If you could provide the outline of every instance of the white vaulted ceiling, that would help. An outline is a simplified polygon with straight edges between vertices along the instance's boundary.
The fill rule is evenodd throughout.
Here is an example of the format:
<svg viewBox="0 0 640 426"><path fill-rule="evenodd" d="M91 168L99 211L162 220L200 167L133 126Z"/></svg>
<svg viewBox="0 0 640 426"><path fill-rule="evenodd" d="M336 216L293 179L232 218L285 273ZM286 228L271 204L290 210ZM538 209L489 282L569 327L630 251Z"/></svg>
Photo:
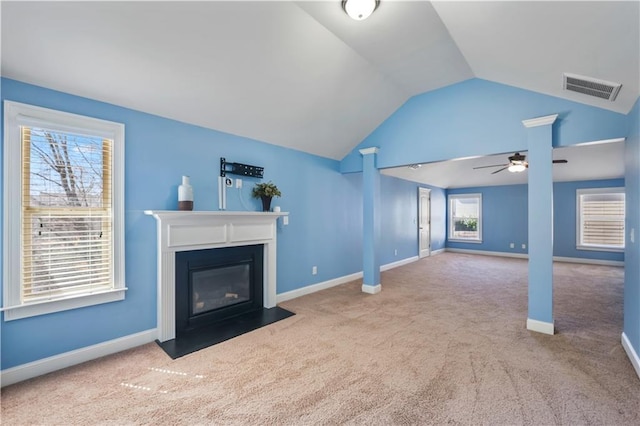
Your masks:
<svg viewBox="0 0 640 426"><path fill-rule="evenodd" d="M640 14L638 1L624 2L439 2L382 0L379 9L366 21L353 21L342 11L340 0L331 1L185 2L1 2L2 36L2 76L335 159L341 159L411 96L475 77L511 85L627 114L639 95ZM562 90L562 72L569 72L624 84L616 102L610 102Z"/></svg>

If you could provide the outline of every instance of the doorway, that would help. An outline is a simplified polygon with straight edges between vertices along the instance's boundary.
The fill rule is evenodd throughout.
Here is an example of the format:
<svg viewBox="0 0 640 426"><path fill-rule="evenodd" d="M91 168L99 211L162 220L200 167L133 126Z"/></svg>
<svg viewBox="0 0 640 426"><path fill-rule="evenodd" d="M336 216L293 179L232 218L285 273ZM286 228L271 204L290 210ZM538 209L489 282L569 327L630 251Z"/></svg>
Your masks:
<svg viewBox="0 0 640 426"><path fill-rule="evenodd" d="M426 188L418 188L418 227L419 249L419 257L422 258L430 255L431 238L430 221L431 212L430 209L430 200L431 190Z"/></svg>

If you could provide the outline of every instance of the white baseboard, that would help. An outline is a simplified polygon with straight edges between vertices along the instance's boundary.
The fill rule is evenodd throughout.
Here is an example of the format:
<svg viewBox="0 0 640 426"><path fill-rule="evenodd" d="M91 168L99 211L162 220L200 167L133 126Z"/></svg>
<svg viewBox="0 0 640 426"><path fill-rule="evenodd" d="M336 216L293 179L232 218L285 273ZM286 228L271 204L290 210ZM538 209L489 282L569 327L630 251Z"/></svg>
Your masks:
<svg viewBox="0 0 640 426"><path fill-rule="evenodd" d="M359 279L363 277L363 271L322 282L314 284L290 291L278 294L276 297L276 303L280 303L323 290ZM386 264L380 267L380 271L385 271L411 263L419 260L418 256L414 256L402 260Z"/></svg>
<svg viewBox="0 0 640 426"><path fill-rule="evenodd" d="M640 379L640 358L638 354L634 349L625 333L623 331L621 338L622 345L634 368L637 375Z"/></svg>
<svg viewBox="0 0 640 426"><path fill-rule="evenodd" d="M381 266L380 269L381 271L385 271L401 266L420 260L418 256L413 256L402 260L386 264Z"/></svg>
<svg viewBox="0 0 640 426"><path fill-rule="evenodd" d="M554 261L563 262L573 263L590 264L596 265L615 266L624 267L624 261L601 260L597 259L575 258L570 257L566 257L554 256L553 259Z"/></svg>
<svg viewBox="0 0 640 426"><path fill-rule="evenodd" d="M358 272L356 273L340 277L334 279L311 285L276 295L276 303L287 301L299 297L310 294L336 286L340 285L362 278L364 273Z"/></svg>
<svg viewBox="0 0 640 426"><path fill-rule="evenodd" d="M480 250L451 248L446 248L445 251L457 253L472 254L494 256L516 258L528 259L528 254L522 253L501 252ZM597 259L577 258L569 257L553 256L553 261L562 262L588 264L624 267L624 262L622 261L603 260Z"/></svg>
<svg viewBox="0 0 640 426"><path fill-rule="evenodd" d="M381 292L381 284L373 285L367 285L363 284L361 288L362 292L369 294L376 294Z"/></svg>
<svg viewBox="0 0 640 426"><path fill-rule="evenodd" d="M520 258L527 259L529 255L522 253L499 252L493 251L478 250L468 249L450 248L446 248L445 251L448 252L468 254L475 254L480 255L495 256L515 258Z"/></svg>
<svg viewBox="0 0 640 426"><path fill-rule="evenodd" d="M528 318L526 326L528 330L550 335L554 335L554 323L545 322Z"/></svg>
<svg viewBox="0 0 640 426"><path fill-rule="evenodd" d="M430 256L437 255L445 252L446 249L445 248L441 248L441 249L434 250L430 252Z"/></svg>
<svg viewBox="0 0 640 426"><path fill-rule="evenodd" d="M149 330L90 346L57 355L32 362L4 370L0 372L0 382L1 386L6 386L39 376L101 357L139 346L148 343L153 342L157 337L157 329L154 328Z"/></svg>

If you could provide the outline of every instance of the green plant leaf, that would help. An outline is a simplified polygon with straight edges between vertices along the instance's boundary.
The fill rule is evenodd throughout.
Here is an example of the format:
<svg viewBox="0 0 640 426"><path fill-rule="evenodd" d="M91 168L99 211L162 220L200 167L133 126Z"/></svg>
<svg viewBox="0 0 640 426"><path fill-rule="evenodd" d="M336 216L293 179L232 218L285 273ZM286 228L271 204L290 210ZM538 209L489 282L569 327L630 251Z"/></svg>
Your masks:
<svg viewBox="0 0 640 426"><path fill-rule="evenodd" d="M281 197L281 192L275 184L270 181L265 183L258 183L253 187L252 192L252 198L261 198L262 196L273 197Z"/></svg>

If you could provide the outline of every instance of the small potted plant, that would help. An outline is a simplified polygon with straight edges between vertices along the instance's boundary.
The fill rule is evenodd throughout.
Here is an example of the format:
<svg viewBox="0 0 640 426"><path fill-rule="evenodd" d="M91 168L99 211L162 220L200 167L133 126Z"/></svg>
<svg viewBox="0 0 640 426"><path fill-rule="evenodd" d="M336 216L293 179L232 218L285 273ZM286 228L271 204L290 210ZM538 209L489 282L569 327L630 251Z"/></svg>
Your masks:
<svg viewBox="0 0 640 426"><path fill-rule="evenodd" d="M252 197L262 199L263 211L270 211L271 201L273 197L280 197L281 193L277 186L270 181L266 183L258 183L253 187L252 192Z"/></svg>

